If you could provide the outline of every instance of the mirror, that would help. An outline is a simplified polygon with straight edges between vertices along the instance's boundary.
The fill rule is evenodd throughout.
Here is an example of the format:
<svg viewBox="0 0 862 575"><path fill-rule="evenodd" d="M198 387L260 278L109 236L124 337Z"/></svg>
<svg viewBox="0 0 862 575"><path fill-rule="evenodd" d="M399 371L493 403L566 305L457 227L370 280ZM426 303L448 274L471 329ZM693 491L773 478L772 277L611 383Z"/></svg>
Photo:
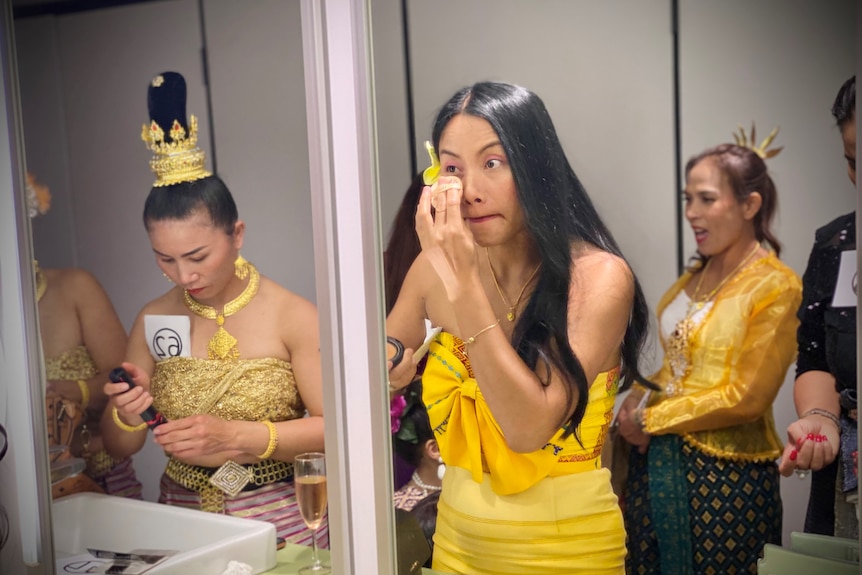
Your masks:
<svg viewBox="0 0 862 575"><path fill-rule="evenodd" d="M660 297L676 278L696 248L679 199L683 166L690 157L711 146L730 140L739 123L747 127L755 120L761 139L775 126L781 126L775 145L786 149L767 164L777 184L780 205L774 228L784 247L780 258L800 275L804 272L816 229L855 208L853 188L847 178L840 135L829 112L836 92L856 68L854 4L848 0L825 7L772 0L752 5L741 0L720 3L601 1L547 1L535 6L512 0L443 0L431 3L414 0L379 0L374 3L374 47L383 230L386 235L413 175L429 164L422 142L430 138L435 111L458 89L481 80L500 80L527 86L545 101L572 165L641 280L652 315ZM810 479L789 478L780 481L784 508L784 540L803 527ZM792 365L773 408L778 434L783 440L787 426L796 419L792 396L795 369ZM653 318L653 341L646 351L645 372L660 365L662 355Z"/></svg>
<svg viewBox="0 0 862 575"><path fill-rule="evenodd" d="M40 255L46 265L98 264L97 250L114 264L100 266L111 274L101 278L125 323L141 304L122 299L123 289L132 289L142 301L166 289L156 274L148 279L110 250L108 236L123 234L124 248L144 253L141 269L152 267L150 247L130 230L141 230L138 212L142 198L132 185L148 190L153 178L135 158L144 158L137 126L146 118L138 69L180 69L190 80L189 112L209 112L199 135L213 165L235 192L243 220L260 230L257 240L247 233L245 249L263 249L255 261L269 276L299 294L314 300L314 271L321 305L321 338L324 361L324 409L327 417L326 438L330 496L330 531L338 544L332 554L333 569L348 572L351 565L377 565L382 573L391 573L392 553L387 536L392 515L385 507L368 514L379 492L385 495L389 473L380 450L385 450L384 408L367 381L382 381L383 362L376 368L367 349L373 348L380 322L341 316L340 310L365 309L375 315L375 274L360 269L370 287L367 297L353 286L357 271L349 266L364 259L347 257L354 248L361 249L367 236L376 236L374 216L356 227L357 214L377 203L368 175L374 153L364 113L332 123L333 108L350 109L370 92L362 56L368 16L342 0L244 3L209 1L144 2L102 10L94 8L117 3L59 4L23 0L19 4L20 19L32 18L33 59L49 66L47 85L36 83L39 98L48 100L47 118L36 117L36 124L54 121L63 129L37 151L71 157L60 167L62 186L57 189L49 168L30 168L60 196L56 201L72 219L56 221L36 235L58 236L72 246L51 246L59 253ZM15 405L19 451L14 470L21 473L16 482L4 482L0 492L11 501L33 489L47 492L46 482L33 482L31 472L48 475L37 463L48 458L38 450L43 441L38 343L33 315L4 313L4 323L16 342L29 334L30 344L2 369L10 381L30 381L30 385L11 386L9 406ZM0 295L3 310L35 309L35 287L30 279L32 253L29 221L23 207L23 184L11 176L23 170L23 159L3 182L4 213L18 218L4 227L4 290ZM23 531L0 555L0 564L18 573L30 561L35 572L53 572L49 496L35 494L9 516ZM2 102L13 124L0 125L13 147L0 149L0 161L15 163L24 152L23 141L15 142L22 123L17 100L18 72L11 43L3 60L7 92ZM209 38L207 90L203 89L196 43L181 41L196 34ZM127 136L113 136L108 121L98 117L94 136L86 125L96 113L93 106L117 123L133 126ZM186 35L154 45L146 32L163 26ZM79 32L113 39L113 50L92 50ZM58 68L58 54L86 69L80 78ZM345 167L344 157L356 152L356 132L365 134L362 158ZM111 219L97 221L107 235L100 236L91 227L100 208L111 207ZM13 39L12 4L5 4L5 39ZM333 209L346 198L364 199L361 210ZM63 196L75 184L83 184L81 203ZM82 168L99 169L108 183L95 182ZM93 142L107 131L114 146L98 148ZM376 251L371 241L364 257L373 271ZM94 160L88 153L96 149L111 156L111 162ZM313 198L308 195L308 154L312 160ZM75 107L90 104L88 117L74 117ZM34 454L26 448L29 427L35 432ZM356 46L335 41L342 37L362 38ZM83 133L87 145L75 146L71 139ZM99 71L112 70L107 90ZM111 190L101 198L89 186ZM357 361L368 368L364 385ZM365 518L361 525L350 521L354 513ZM37 26L47 21L48 34L43 36ZM366 529L376 513L378 529ZM356 400L364 401L370 408L356 410ZM376 414L381 425L373 425L367 414ZM303 263L311 261L314 236L315 267ZM301 78L311 78L303 94ZM0 471L7 478L9 465L2 465ZM250 190L247 203L240 188ZM264 81L255 74L265 67ZM252 180L246 186L233 179ZM41 518L34 526L28 518ZM310 219L308 205L315 205Z"/></svg>
<svg viewBox="0 0 862 575"><path fill-rule="evenodd" d="M52 191L52 209L32 222L34 251L42 269L75 268L85 270L102 285L127 332L141 307L171 287L154 264L152 251L140 218L143 204L154 178L147 165L152 155L140 139L140 126L148 121L144 86L157 72L174 69L184 74L188 88L188 112L199 120L198 146L207 153L207 167L223 179L236 200L246 231L242 253L273 281L312 302L316 299L315 272L305 100L302 24L299 2L260 1L243 5L222 0L124 3L110 8L96 2L59 6L54 3L22 2L16 7L15 32L27 170ZM146 500L156 501L166 459L160 448L150 440L132 460Z"/></svg>

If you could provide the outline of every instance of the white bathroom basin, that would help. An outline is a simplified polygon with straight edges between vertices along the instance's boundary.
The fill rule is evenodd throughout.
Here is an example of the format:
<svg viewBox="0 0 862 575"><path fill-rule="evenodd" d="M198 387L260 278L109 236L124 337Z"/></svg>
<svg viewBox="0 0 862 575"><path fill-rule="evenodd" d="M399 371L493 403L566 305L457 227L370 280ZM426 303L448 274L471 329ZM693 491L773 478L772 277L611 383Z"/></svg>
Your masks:
<svg viewBox="0 0 862 575"><path fill-rule="evenodd" d="M147 575L221 575L232 560L251 565L255 575L276 567L276 538L275 527L269 523L187 509L166 505L92 493L81 493L64 497L54 502L52 508L55 555L60 558L86 553L88 548L124 552L136 549L153 549L174 550L178 553L147 571Z"/></svg>

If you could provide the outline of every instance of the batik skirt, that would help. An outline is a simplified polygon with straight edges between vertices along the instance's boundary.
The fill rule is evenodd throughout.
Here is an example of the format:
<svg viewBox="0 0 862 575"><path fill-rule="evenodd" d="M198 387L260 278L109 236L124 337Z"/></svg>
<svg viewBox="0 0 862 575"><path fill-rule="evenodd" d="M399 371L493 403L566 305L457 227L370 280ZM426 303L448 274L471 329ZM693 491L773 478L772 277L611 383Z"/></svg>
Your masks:
<svg viewBox="0 0 862 575"><path fill-rule="evenodd" d="M782 512L777 465L773 462L753 462L735 461L708 455L692 446L676 435L652 437L647 454L632 450L624 500L624 515L628 537L626 571L629 575L668 574L693 575L713 575L756 574L758 561L765 543L781 544Z"/></svg>

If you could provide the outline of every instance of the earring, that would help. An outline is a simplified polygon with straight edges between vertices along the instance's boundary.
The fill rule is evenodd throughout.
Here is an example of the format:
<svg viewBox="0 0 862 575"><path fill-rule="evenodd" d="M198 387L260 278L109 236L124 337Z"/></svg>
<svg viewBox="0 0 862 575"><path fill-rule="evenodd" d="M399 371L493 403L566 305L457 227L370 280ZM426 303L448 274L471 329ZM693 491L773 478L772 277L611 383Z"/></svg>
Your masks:
<svg viewBox="0 0 862 575"><path fill-rule="evenodd" d="M173 280L164 272L163 271L163 276L167 279L169 283L173 283Z"/></svg>
<svg viewBox="0 0 862 575"><path fill-rule="evenodd" d="M439 463L438 467L437 472L438 479L442 480L444 476L446 471L446 467L441 456L438 459Z"/></svg>
<svg viewBox="0 0 862 575"><path fill-rule="evenodd" d="M239 255L235 262L235 275L240 279L245 279L249 274L249 264L243 256Z"/></svg>

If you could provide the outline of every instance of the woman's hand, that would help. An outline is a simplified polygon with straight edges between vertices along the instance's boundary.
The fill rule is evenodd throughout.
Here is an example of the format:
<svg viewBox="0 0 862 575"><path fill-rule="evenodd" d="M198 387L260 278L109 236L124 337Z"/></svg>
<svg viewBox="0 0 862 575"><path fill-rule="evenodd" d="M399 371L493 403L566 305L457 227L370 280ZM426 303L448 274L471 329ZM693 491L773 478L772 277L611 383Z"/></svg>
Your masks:
<svg viewBox="0 0 862 575"><path fill-rule="evenodd" d="M836 425L829 419L819 415L812 414L798 420L791 424L787 429L788 439L779 467L780 474L787 477L797 470L819 470L828 465L835 459L839 448L840 434Z"/></svg>
<svg viewBox="0 0 862 575"><path fill-rule="evenodd" d="M440 178L430 187L425 187L420 198L416 216L416 229L422 249L446 288L449 301L455 301L464 282L473 278L478 279L478 271L476 246L471 232L464 221L461 209L463 194L461 179L450 176Z"/></svg>
<svg viewBox="0 0 862 575"><path fill-rule="evenodd" d="M223 454L227 452L237 452L231 444L236 435L231 428L230 422L209 414L199 414L168 422L153 429L154 440L164 449L165 453L183 461L195 460Z"/></svg>
<svg viewBox="0 0 862 575"><path fill-rule="evenodd" d="M639 398L629 395L621 406L617 416L617 424L620 435L628 441L631 445L636 446L641 454L647 452L651 436L642 430L635 420L634 413L639 402Z"/></svg>
<svg viewBox="0 0 862 575"><path fill-rule="evenodd" d="M408 348L404 350L404 356L397 366L393 367L391 361L387 362L389 380L390 400L396 394L403 392L404 388L412 382L416 375L418 363L413 360L414 350Z"/></svg>
<svg viewBox="0 0 862 575"><path fill-rule="evenodd" d="M132 378L136 385L131 390L126 382L115 383L109 382L103 386L104 393L117 409L118 413L128 422L133 425L135 421L139 420L143 421L139 416L143 411L152 405L153 399L149 392L150 384L149 374L134 364L125 361L122 366Z"/></svg>

